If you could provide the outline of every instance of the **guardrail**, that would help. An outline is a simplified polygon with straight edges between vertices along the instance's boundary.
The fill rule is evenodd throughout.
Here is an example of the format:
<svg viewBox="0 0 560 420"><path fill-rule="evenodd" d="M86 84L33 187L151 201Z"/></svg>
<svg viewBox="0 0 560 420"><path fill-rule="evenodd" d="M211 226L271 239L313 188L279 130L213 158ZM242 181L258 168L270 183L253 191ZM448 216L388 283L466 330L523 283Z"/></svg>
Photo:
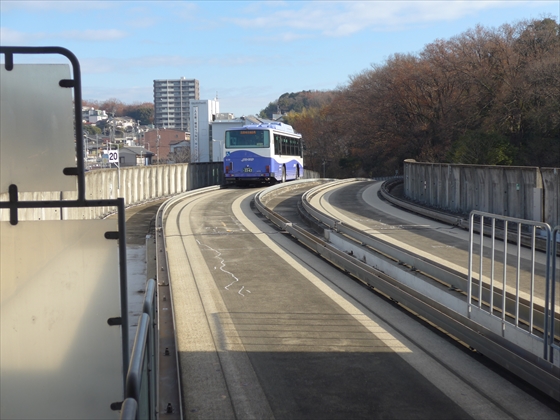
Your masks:
<svg viewBox="0 0 560 420"><path fill-rule="evenodd" d="M543 343L543 359L553 362L554 327L555 303L550 292L553 288L552 277L552 261L555 261L555 254L551 255L552 245L552 234L550 226L545 223L492 214L473 210L470 214L468 276L468 304L469 318L475 316L473 310L477 311L476 316L487 316L500 322L493 324L495 332L506 336L508 326L525 331L535 339ZM537 228L546 239L546 261L544 283L540 285L545 291L543 308L544 316L536 330L534 320L535 294L536 280L535 272L536 262L536 248ZM522 243L521 239L522 231L530 232L530 259L528 303L530 307L527 322L529 327L520 325L520 308L522 272L521 268L522 256L521 249ZM510 286L510 279L508 279L508 254L510 241L516 246L515 261L511 265L514 269L513 292L515 303L509 310L506 305L506 292ZM508 239L503 241L502 259L498 260L496 256L496 222L503 226L504 237ZM485 299L482 294L482 287L478 287L478 294L472 294L474 275L478 275L478 285L483 284L485 278L490 290L489 299ZM502 298L496 302L494 296L497 280L495 276L497 270L496 263L502 263L502 281L498 285ZM489 249L490 269L489 275L484 275L484 248ZM485 221L490 221L489 231L490 239L490 245L485 247ZM478 257L478 273L473 268L473 257ZM478 237L478 255L474 246ZM478 236L473 232L478 224ZM513 224L514 232L509 230Z"/></svg>
<svg viewBox="0 0 560 420"><path fill-rule="evenodd" d="M156 284L154 279L148 279L143 305L143 312L140 316L125 382L125 398L121 410L120 420L153 419L157 418L156 383L157 373L155 357L157 345L156 308Z"/></svg>
<svg viewBox="0 0 560 420"><path fill-rule="evenodd" d="M550 301L552 304L552 309L549 320L550 320L550 325L549 332L555 332L556 307L555 304L556 300L557 284L560 283L560 278L557 278L557 259L558 243L560 239L560 224L553 229L551 237L552 248L550 254L552 260L550 270L551 268L550 289ZM555 350L560 353L560 346L556 343L553 338L550 339L551 353L551 357L550 361L553 362L553 354Z"/></svg>
<svg viewBox="0 0 560 420"><path fill-rule="evenodd" d="M356 231L316 209L312 209L307 200L322 189L333 185L332 181L307 192L301 204L306 210L311 209L312 217L326 226L324 233L326 240L311 234L295 224L288 221L266 206L266 202L284 186L278 185L262 191L255 196L256 207L266 217L310 249L356 278L373 287L428 320L472 347L560 402L560 368L535 354L529 349L523 348L508 341L485 326L475 322L468 317L466 300L466 293L434 283L412 266L393 256L392 262L376 251L368 250L369 246L363 241L363 234L357 235ZM292 187L295 183L291 183L284 188Z"/></svg>

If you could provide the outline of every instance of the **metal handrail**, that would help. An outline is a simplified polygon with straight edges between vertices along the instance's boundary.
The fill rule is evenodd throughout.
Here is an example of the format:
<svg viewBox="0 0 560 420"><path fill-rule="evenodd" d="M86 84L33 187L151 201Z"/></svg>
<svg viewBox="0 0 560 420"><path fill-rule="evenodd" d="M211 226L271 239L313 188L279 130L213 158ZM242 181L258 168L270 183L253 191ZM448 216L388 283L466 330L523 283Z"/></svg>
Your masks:
<svg viewBox="0 0 560 420"><path fill-rule="evenodd" d="M550 327L549 333L550 335L550 353L549 358L550 362L554 361L553 357L554 353L553 348L560 350L560 346L554 342L554 338L556 310L556 282L560 280L556 278L557 271L557 267L556 263L557 259L558 242L558 238L560 234L560 225L557 225L552 231L551 237L550 256L551 260L550 269L550 299L549 301L551 306L549 319Z"/></svg>
<svg viewBox="0 0 560 420"><path fill-rule="evenodd" d="M156 306L155 302L156 294L156 281L150 278L147 282L143 305L143 312L140 316L140 320L138 324L125 382L125 400L122 405L120 419L138 419L140 411L142 410L142 401L141 394L142 386L146 380L149 386L155 382L156 368L154 363L152 362L156 346L154 342L157 338L153 321L155 317ZM147 404L147 418L156 418L155 401L155 396L149 393Z"/></svg>
<svg viewBox="0 0 560 420"><path fill-rule="evenodd" d="M138 407L138 404L136 400L132 398L126 398L123 403L121 409L121 411L120 420L135 420Z"/></svg>
<svg viewBox="0 0 560 420"><path fill-rule="evenodd" d="M554 302L551 298L551 232L550 227L547 223L504 216L478 211L472 211L469 218L469 246L467 302L469 317L473 307L482 310L484 302L482 295L483 274L484 226L484 219L492 220L491 229L491 256L492 271L490 277L490 297L494 291L495 225L497 220L504 223L503 264L507 268L508 246L508 224L515 225L518 231L514 240L517 249L515 262L516 274L514 282L515 292L515 305L513 309L514 326L519 329L520 297L521 230L523 226L529 226L531 230L531 278L529 296L530 307L529 334L534 335L533 310L534 306L535 264L535 248L536 228L542 229L546 236L546 261L545 284L543 331L543 359L553 362L553 352L551 346L554 342L553 320L549 318L554 316ZM473 266L475 217L479 217L480 233L480 253L478 273L478 295L473 303L472 299L473 277ZM502 300L500 309L503 328L507 322L506 299L507 279L506 269L504 267L502 284ZM493 316L494 304L492 300L488 312Z"/></svg>
<svg viewBox="0 0 560 420"><path fill-rule="evenodd" d="M148 344L147 340L149 335L149 329L150 316L144 312L140 317L140 321L137 330L134 344L126 380L126 387L125 394L126 398L132 398L139 402L140 396L140 390L142 383L142 373L146 351Z"/></svg>

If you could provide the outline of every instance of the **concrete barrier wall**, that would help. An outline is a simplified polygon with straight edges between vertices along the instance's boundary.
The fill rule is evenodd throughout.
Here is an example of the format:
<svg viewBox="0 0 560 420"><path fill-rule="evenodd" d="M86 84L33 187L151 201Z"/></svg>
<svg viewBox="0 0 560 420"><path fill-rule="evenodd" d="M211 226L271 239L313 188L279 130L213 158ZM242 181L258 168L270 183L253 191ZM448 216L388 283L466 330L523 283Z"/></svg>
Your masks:
<svg viewBox="0 0 560 420"><path fill-rule="evenodd" d="M125 207L155 199L174 195L190 190L213 185L220 185L223 181L223 170L221 161L212 163L161 165L94 170L86 173L86 200L107 200L121 197L125 198ZM96 219L116 211L115 207L62 208L20 209L18 213L18 220L57 220ZM19 193L19 201L44 201L77 200L77 191L47 192ZM9 209L0 209L0 220L9 222ZM0 194L0 201L8 201L8 194Z"/></svg>
<svg viewBox="0 0 560 420"><path fill-rule="evenodd" d="M541 173L543 185L543 212L545 216L545 219L553 228L560 225L560 168L541 168Z"/></svg>
<svg viewBox="0 0 560 420"><path fill-rule="evenodd" d="M310 170L305 168L303 172L303 176L302 179L312 179L321 178L321 174L318 172Z"/></svg>
<svg viewBox="0 0 560 420"><path fill-rule="evenodd" d="M416 162L412 160L406 160L404 164L404 191L405 197L420 204L445 211L466 215L473 210L477 210L500 215L545 222L553 227L560 224L560 206L559 168L519 167L441 164Z"/></svg>

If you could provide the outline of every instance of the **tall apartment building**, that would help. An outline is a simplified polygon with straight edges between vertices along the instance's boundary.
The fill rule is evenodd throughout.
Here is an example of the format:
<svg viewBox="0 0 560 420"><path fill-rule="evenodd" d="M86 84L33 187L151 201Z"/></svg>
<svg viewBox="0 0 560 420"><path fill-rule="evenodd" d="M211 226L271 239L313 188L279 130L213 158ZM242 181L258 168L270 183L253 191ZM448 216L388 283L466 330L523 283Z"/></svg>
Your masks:
<svg viewBox="0 0 560 420"><path fill-rule="evenodd" d="M159 128L169 128L183 131L190 132L190 109L189 100L199 100L199 81L196 79L187 79L183 77L179 79L154 80L154 125Z"/></svg>
<svg viewBox="0 0 560 420"><path fill-rule="evenodd" d="M217 98L213 100L195 100L191 101L190 105L192 112L190 125L192 129L190 132L191 150L191 162L211 162L211 149L213 137L212 134L212 127L211 123L215 120L216 115L219 114L219 102Z"/></svg>

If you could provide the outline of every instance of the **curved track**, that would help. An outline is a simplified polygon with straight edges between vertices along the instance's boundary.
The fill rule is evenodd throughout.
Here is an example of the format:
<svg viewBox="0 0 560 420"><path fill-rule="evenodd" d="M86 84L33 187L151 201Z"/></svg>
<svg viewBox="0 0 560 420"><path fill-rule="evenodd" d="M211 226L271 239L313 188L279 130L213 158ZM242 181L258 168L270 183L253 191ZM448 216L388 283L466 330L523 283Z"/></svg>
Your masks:
<svg viewBox="0 0 560 420"><path fill-rule="evenodd" d="M313 197L312 203L327 214L387 243L396 245L420 257L452 270L466 277L468 273L468 261L469 233L463 229L420 216L394 206L377 197L382 182L354 182L326 190ZM536 256L535 279L535 295L541 304L545 293L544 282L546 258L545 254L538 252ZM528 272L530 268L530 250L523 248L521 269ZM515 278L515 268L511 262L515 260L515 247L510 247L508 278ZM497 249L495 272L502 272L502 252ZM522 278L521 289L529 289L529 276ZM483 267L491 267L488 262Z"/></svg>
<svg viewBox="0 0 560 420"><path fill-rule="evenodd" d="M370 292L275 228L253 210L251 204L255 190L217 190L187 199L174 205L167 213L165 231L175 316L177 340L183 395L184 413L187 418L465 418L560 418L557 413L481 364L465 349L401 311L395 304ZM277 209L293 215L288 197L277 202Z"/></svg>

